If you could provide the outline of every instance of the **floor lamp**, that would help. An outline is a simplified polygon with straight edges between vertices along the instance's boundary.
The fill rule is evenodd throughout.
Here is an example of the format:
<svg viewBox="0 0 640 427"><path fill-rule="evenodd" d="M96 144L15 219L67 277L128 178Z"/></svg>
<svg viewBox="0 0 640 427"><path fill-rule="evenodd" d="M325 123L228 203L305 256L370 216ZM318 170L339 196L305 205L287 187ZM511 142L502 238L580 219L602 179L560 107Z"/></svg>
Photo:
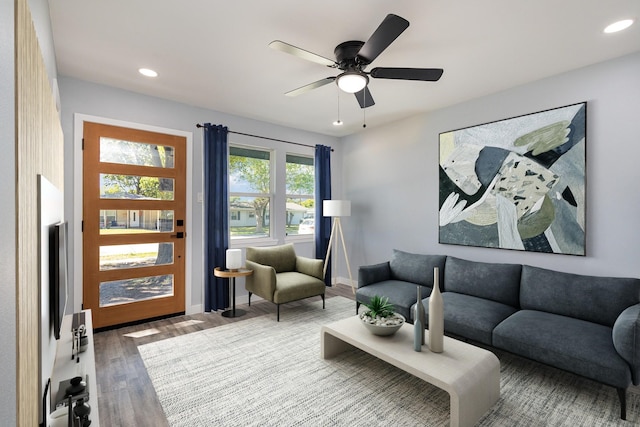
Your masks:
<svg viewBox="0 0 640 427"><path fill-rule="evenodd" d="M341 217L348 217L351 213L351 202L347 200L323 200L323 216L333 218L333 222L326 256L324 264L323 275L326 275L326 271L328 266L328 262L332 247L333 247L334 239L340 238L342 245L349 276L351 286L354 293L353 282L344 238L340 220ZM337 233L340 236L336 237Z"/></svg>

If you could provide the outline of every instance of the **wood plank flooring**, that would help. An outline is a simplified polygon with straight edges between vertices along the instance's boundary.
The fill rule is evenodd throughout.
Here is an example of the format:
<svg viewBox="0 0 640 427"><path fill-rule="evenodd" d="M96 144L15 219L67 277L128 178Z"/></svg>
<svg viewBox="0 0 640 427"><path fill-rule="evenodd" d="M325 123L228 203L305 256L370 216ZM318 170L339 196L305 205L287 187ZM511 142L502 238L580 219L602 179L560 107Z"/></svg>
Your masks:
<svg viewBox="0 0 640 427"><path fill-rule="evenodd" d="M119 426L154 427L169 426L136 346L219 326L267 314L274 314L274 322L276 305L265 301L255 301L249 308L246 304L236 306L248 311L243 317L232 319L224 317L219 314L204 313L193 315L185 315L97 333L94 337L98 391L98 401L100 417L100 425L104 427ZM339 296L354 299L350 286L340 284L326 289L327 304L331 304L330 297ZM315 299L311 298L283 305L281 309L281 316L286 315L287 307L307 304Z"/></svg>

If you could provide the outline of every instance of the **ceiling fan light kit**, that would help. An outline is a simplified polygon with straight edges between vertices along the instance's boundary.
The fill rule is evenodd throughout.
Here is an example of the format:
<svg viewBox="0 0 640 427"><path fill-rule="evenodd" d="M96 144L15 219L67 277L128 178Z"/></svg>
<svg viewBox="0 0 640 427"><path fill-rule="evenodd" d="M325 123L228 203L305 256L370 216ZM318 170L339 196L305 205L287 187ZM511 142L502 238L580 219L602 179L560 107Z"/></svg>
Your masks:
<svg viewBox="0 0 640 427"><path fill-rule="evenodd" d="M361 91L368 83L369 79L367 75L356 71L348 71L341 74L337 77L336 82L339 88L343 91L349 93L355 93Z"/></svg>
<svg viewBox="0 0 640 427"><path fill-rule="evenodd" d="M423 81L438 81L443 74L443 70L439 68L403 68L379 67L372 69L370 73L365 72L366 67L374 61L409 25L408 20L393 14L388 14L366 42L358 41L347 41L340 44L334 49L335 61L281 41L277 40L270 43L269 47L327 67L340 69L342 73L335 77L331 76L295 89L286 93L287 96L296 96L325 85L335 80L339 88L348 93L353 93L361 108L366 108L376 105L368 88L369 78Z"/></svg>

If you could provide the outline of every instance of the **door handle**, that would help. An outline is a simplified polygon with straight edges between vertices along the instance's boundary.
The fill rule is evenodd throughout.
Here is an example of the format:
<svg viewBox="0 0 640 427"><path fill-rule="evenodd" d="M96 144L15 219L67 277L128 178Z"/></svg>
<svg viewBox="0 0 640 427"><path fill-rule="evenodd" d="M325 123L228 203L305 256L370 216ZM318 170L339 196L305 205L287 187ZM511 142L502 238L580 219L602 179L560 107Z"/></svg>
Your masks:
<svg viewBox="0 0 640 427"><path fill-rule="evenodd" d="M178 232L175 234L169 236L171 237L181 239L185 237L185 233L183 232Z"/></svg>

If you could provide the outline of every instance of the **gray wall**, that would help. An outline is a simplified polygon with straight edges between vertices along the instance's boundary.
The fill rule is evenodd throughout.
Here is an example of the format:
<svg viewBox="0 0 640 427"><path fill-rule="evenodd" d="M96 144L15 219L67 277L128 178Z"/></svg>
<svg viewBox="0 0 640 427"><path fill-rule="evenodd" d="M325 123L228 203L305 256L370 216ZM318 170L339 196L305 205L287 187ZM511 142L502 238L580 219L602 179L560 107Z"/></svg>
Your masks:
<svg viewBox="0 0 640 427"><path fill-rule="evenodd" d="M633 54L426 114L344 138L343 174L345 195L352 200L352 217L344 222L354 274L359 266L388 260L393 248L423 253L446 254L479 261L522 263L576 273L640 277L639 247L640 227L640 202L637 186L640 181L640 54ZM438 244L438 133L571 104L587 100L587 256L583 257L448 245Z"/></svg>
<svg viewBox="0 0 640 427"><path fill-rule="evenodd" d="M0 104L0 145L2 152L0 159L0 179L3 183L0 187L0 198L3 206L0 224L0 272L2 272L0 282L0 335L2 343L0 347L0 376L3 380L2 391L2 399L0 399L0 424L9 426L16 424L16 369L16 275L16 188L15 179L16 175L15 164L15 101L13 96L15 92L14 23L14 1L1 1L0 6L0 90L3 100Z"/></svg>
<svg viewBox="0 0 640 427"><path fill-rule="evenodd" d="M202 146L202 130L196 128L196 123L208 122L227 126L230 130L312 145L321 144L332 146L336 149L332 158L332 169L336 171L333 177L334 194L340 194L341 153L337 138L312 133L270 124L262 122L125 91L64 76L59 76L59 83L62 105L62 124L65 137L65 207L66 218L73 223L82 219L73 217L73 205L81 201L75 199L73 192L74 181L81 178L74 175L74 114L78 113L140 124L185 131L193 133L193 169L187 172L192 181L192 218L188 218L193 227L189 247L192 255L191 276L192 296L191 303L194 307L202 303L202 288L204 277L202 229L203 215L203 205L197 201L196 195L203 192ZM292 149L290 145L235 135L229 135L230 142L241 143L270 148ZM313 245L309 243L297 245L301 255L309 256L313 255ZM79 251L72 244L73 262L78 262ZM277 236L272 244L285 242L285 235ZM244 294L244 286L238 280L238 295ZM80 296L75 296L74 300L77 306L81 300ZM74 270L73 264L69 269ZM82 278L73 278L77 281Z"/></svg>
<svg viewBox="0 0 640 427"><path fill-rule="evenodd" d="M48 0L28 0L28 3L43 58L46 69L51 83L57 78L57 68L56 61L50 16L49 5Z"/></svg>

